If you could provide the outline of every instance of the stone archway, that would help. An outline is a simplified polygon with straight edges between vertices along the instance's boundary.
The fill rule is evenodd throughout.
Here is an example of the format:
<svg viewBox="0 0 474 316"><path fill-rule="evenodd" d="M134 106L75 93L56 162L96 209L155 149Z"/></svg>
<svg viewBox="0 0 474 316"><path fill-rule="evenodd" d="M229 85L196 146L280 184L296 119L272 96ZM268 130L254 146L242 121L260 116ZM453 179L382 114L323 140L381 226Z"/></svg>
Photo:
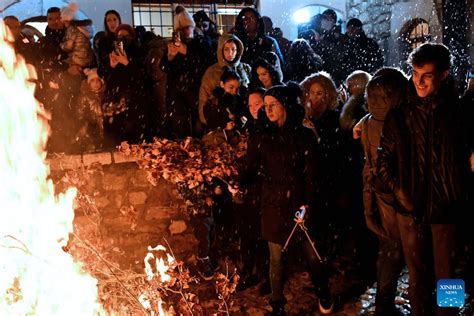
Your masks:
<svg viewBox="0 0 474 316"><path fill-rule="evenodd" d="M417 17L410 20L404 23L400 30L398 39L399 51L399 55L402 69L407 70L405 63L411 51L422 44L430 41L432 37L431 34L430 24L425 19Z"/></svg>

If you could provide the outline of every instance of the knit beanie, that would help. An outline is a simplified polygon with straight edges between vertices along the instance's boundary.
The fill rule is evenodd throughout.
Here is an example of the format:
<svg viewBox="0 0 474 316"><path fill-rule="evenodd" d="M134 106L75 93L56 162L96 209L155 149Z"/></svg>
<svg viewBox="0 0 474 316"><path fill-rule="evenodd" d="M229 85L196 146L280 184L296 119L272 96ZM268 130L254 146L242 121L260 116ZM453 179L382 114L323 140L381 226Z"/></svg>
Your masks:
<svg viewBox="0 0 474 316"><path fill-rule="evenodd" d="M64 21L71 21L75 18L74 17L78 10L78 6L77 3L73 2L71 2L66 6L61 9L61 19Z"/></svg>
<svg viewBox="0 0 474 316"><path fill-rule="evenodd" d="M190 26L195 27L195 23L192 17L188 12L184 6L178 5L175 10L174 23L174 31L178 30L183 29Z"/></svg>
<svg viewBox="0 0 474 316"><path fill-rule="evenodd" d="M301 123L304 115L304 108L300 104L300 98L302 91L298 84L290 81L285 85L280 85L274 86L269 89L265 92L264 96L271 96L278 100L286 110L288 119L294 121Z"/></svg>
<svg viewBox="0 0 474 316"><path fill-rule="evenodd" d="M97 72L97 68L91 68L93 69L86 68L85 70L84 68L84 73L87 77L87 83L90 84L90 81L97 78L98 79L104 84L104 81L100 77Z"/></svg>

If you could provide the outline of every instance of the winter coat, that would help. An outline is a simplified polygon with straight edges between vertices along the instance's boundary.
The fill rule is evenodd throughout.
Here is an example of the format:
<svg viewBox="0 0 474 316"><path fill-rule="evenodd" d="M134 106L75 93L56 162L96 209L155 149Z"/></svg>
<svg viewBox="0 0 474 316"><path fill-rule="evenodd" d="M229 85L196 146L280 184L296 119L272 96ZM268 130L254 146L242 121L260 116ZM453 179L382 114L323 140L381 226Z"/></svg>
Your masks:
<svg viewBox="0 0 474 316"><path fill-rule="evenodd" d="M204 108L206 103L212 95L213 90L219 83L225 67L229 67L238 73L241 79L241 88L248 88L251 76L251 68L248 64L242 63L240 61L244 48L243 44L235 35L222 35L219 39L217 51L217 62L211 66L205 71L201 84L199 92L199 119L203 124L207 124L204 114ZM237 48L237 53L234 62L230 63L224 59L223 50L224 44L230 40L238 43ZM244 93L240 94L244 96Z"/></svg>
<svg viewBox="0 0 474 316"><path fill-rule="evenodd" d="M65 59L67 58L67 54L61 49L60 45L63 41L65 34L65 30L53 30L46 26L45 36L39 39L37 45L38 45L39 55L38 67L45 68L50 68L55 66Z"/></svg>
<svg viewBox="0 0 474 316"><path fill-rule="evenodd" d="M102 109L102 102L105 85L98 91L92 91L86 81L85 79L81 86L81 93L79 97L77 112L77 117L80 124L77 137L76 137L84 150L93 150L101 147L104 137L104 121Z"/></svg>
<svg viewBox="0 0 474 316"><path fill-rule="evenodd" d="M119 64L113 69L109 63L105 69L104 79L106 87L103 102L103 109L105 117L105 130L106 142L115 145L124 140L132 142L139 142L141 137L145 132L145 128L148 127L149 89L146 78L146 73L143 67L143 63L144 53L135 43L124 47L126 53L129 61L128 65Z"/></svg>
<svg viewBox="0 0 474 316"><path fill-rule="evenodd" d="M469 173L469 158L472 145L468 143L467 138L465 118L458 98L452 87L452 78L448 77L442 83L436 96L421 98L417 96L413 82L410 80L408 95L408 101L398 109L392 109L388 114L383 129L383 133L378 160L378 188L395 193L397 205L397 211L413 216L420 223L430 223L443 224L456 223L463 219L463 212L466 206L465 195L467 177Z"/></svg>
<svg viewBox="0 0 474 316"><path fill-rule="evenodd" d="M242 115L243 109L243 98L239 95L232 95L227 93L220 87L216 87L213 92L212 98L208 100L204 109L204 114L207 122L210 129L224 129L229 121L233 121L240 126L240 119Z"/></svg>
<svg viewBox="0 0 474 316"><path fill-rule="evenodd" d="M347 38L348 43L347 47L350 58L348 60L348 72L350 73L356 70L361 70L365 71L369 73L373 73L377 70L383 67L384 60L382 52L379 46L375 40L366 36L365 33L363 33L354 38Z"/></svg>
<svg viewBox="0 0 474 316"><path fill-rule="evenodd" d="M68 58L67 62L70 64L74 64L84 68L92 64L94 59L94 57L89 38L90 36L84 28L74 26L70 25L72 26L67 27L65 35L63 40L60 46L62 50L68 53Z"/></svg>
<svg viewBox="0 0 474 316"><path fill-rule="evenodd" d="M363 93L359 95L351 96L344 105L340 117L340 124L342 129L347 130L352 130L353 126L362 118L367 114L367 110L365 107L365 97Z"/></svg>
<svg viewBox="0 0 474 316"><path fill-rule="evenodd" d="M289 51L289 54L287 60L288 64L287 71L287 75L284 80L291 81L301 82L307 77L321 70L323 66L323 61L320 56L315 53L310 47L309 44L305 48L305 44L301 44L297 41L295 41Z"/></svg>
<svg viewBox="0 0 474 316"><path fill-rule="evenodd" d="M323 66L323 70L331 74L331 76L336 84L337 85L341 84L351 72L348 70L349 58L347 43L343 41L342 36L338 34L333 30L323 35L319 41L312 47L316 54L320 56L324 62Z"/></svg>
<svg viewBox="0 0 474 316"><path fill-rule="evenodd" d="M103 75L105 70L108 66L109 60L109 55L114 49L114 42L116 39L116 35L113 33L103 31L99 31L101 32L96 33L93 40L94 50L96 57L98 69L98 74Z"/></svg>
<svg viewBox="0 0 474 316"><path fill-rule="evenodd" d="M209 41L199 35L186 42L187 47L187 51L186 55L178 53L173 60L169 61L167 57L167 49L160 63L161 70L167 73L166 106L167 116L170 125L169 132L180 139L192 135L191 126L195 124L194 120L198 119L198 107L199 89L201 85L201 81L205 71L211 64L215 63ZM191 115L194 122L188 122Z"/></svg>
<svg viewBox="0 0 474 316"><path fill-rule="evenodd" d="M268 241L276 243L283 244L288 236L294 224L294 213L303 205L314 206L314 201L316 162L315 156L316 152L316 138L309 128L302 126L303 108L287 108L287 118L285 124L280 128L273 124L250 137L248 143L248 149L245 164L241 171L241 183L246 184L261 181L261 196L260 200L262 216L261 221L263 238ZM301 109L301 114L296 112Z"/></svg>
<svg viewBox="0 0 474 316"><path fill-rule="evenodd" d="M365 162L363 172L363 182L364 188L363 193L364 211L366 223L369 229L380 237L387 239L400 239L400 232L399 232L395 206L395 195L391 192L386 193L377 191L374 186L376 176L376 169L378 149L382 132L384 121L376 119L370 114L362 119L362 129L361 142L364 148Z"/></svg>
<svg viewBox="0 0 474 316"><path fill-rule="evenodd" d="M244 52L242 56L241 61L245 63L251 64L265 52L275 52L277 55L284 70L286 66L285 60L282 54L277 41L272 37L265 35L264 24L258 11L252 8L248 7L240 11L235 21L235 35L244 43ZM257 27L257 34L256 38L252 39L248 37L244 26L243 19L244 14L250 11L253 13L257 19L258 26Z"/></svg>

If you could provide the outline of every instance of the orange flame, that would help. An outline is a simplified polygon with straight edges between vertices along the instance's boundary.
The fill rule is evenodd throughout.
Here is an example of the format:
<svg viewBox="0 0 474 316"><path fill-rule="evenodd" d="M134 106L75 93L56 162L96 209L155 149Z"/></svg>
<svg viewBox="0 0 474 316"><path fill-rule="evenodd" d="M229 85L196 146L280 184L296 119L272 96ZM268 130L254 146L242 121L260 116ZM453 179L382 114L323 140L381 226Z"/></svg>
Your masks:
<svg viewBox="0 0 474 316"><path fill-rule="evenodd" d="M46 114L40 108L34 97L34 84L30 81L32 77L22 57L17 58L10 44L12 37L0 19L0 200L2 204L0 211L0 315L94 315L101 312L100 306L97 302L97 280L81 271L81 267L61 248L67 243L74 216L73 206L76 190L71 189L55 198L53 182L48 180L49 168L45 161L46 153L44 149L48 134L48 127L44 120Z"/></svg>
<svg viewBox="0 0 474 316"><path fill-rule="evenodd" d="M147 280L150 281L154 280L156 276L159 276L159 282L164 283L168 282L172 279L170 274L168 274L168 271L175 261L174 257L167 253L167 258L166 262L163 258L157 258L151 251L166 251L166 247L159 245L154 248L150 246L148 248L148 252L144 259L145 269L147 276ZM152 305L148 295L144 293L139 298L142 305L145 309L150 310ZM158 312L160 316L165 316L169 314L163 309L163 302L161 297L157 297L157 302ZM150 263L154 258L154 266Z"/></svg>

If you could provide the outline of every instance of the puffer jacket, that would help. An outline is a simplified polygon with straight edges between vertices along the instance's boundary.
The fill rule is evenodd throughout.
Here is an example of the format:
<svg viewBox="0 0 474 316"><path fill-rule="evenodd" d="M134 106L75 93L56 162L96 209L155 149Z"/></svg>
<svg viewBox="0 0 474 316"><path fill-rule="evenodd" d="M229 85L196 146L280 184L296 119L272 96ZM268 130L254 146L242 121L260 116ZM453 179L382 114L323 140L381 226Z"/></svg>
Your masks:
<svg viewBox="0 0 474 316"><path fill-rule="evenodd" d="M219 83L225 67L229 67L238 73L241 79L241 87L247 88L250 82L251 72L251 68L249 64L239 62L241 58L244 48L243 43L235 35L229 34L221 36L218 43L217 54L217 63L213 64L205 71L201 84L199 94L199 119L203 124L207 124L204 112L204 108L207 102L211 97L213 91ZM223 53L224 44L231 40L235 41L237 44L237 53L234 62L231 63L225 60Z"/></svg>
<svg viewBox="0 0 474 316"><path fill-rule="evenodd" d="M92 64L94 57L89 38L90 37L86 30L75 26L70 25L66 30L65 37L60 45L61 49L69 54L68 59L68 64L75 64L80 66L84 68Z"/></svg>
<svg viewBox="0 0 474 316"><path fill-rule="evenodd" d="M384 126L378 158L378 173L379 183L378 187L396 193L397 211L413 216L417 222L422 223L446 224L457 223L463 219L466 206L466 186L469 173L469 157L472 146L467 140L465 115L462 110L460 101L454 90L454 80L450 76L442 82L436 97L419 98L411 81L409 85L408 101L398 109L393 109L388 113Z"/></svg>

